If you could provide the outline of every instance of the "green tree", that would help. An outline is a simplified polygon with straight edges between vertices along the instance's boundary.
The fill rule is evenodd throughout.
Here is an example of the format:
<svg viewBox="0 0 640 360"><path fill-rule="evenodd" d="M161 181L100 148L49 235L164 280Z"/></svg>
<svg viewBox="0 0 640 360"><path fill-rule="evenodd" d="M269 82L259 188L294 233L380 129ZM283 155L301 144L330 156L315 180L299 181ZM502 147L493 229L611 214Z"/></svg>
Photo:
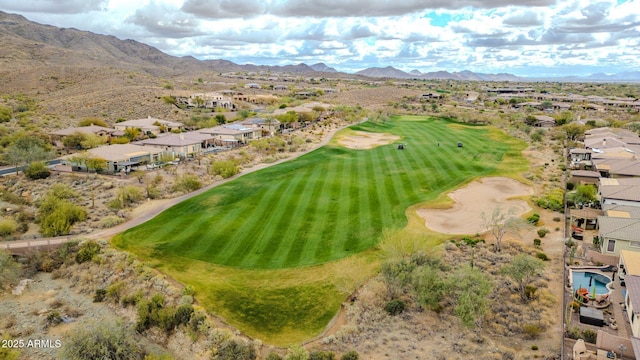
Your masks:
<svg viewBox="0 0 640 360"><path fill-rule="evenodd" d="M89 326L76 328L65 338L61 352L62 358L70 360L88 360L99 359L122 360L142 360L146 356L144 351L132 330L119 323L101 322Z"/></svg>
<svg viewBox="0 0 640 360"><path fill-rule="evenodd" d="M49 169L44 162L33 162L23 170L26 177L32 180L43 179L48 178L51 174Z"/></svg>
<svg viewBox="0 0 640 360"><path fill-rule="evenodd" d="M39 224L41 233L46 236L56 236L69 234L71 227L77 222L84 220L86 217L86 210L70 201L75 197L73 191L64 185L60 184L54 184L49 190L40 204L37 215L36 220Z"/></svg>
<svg viewBox="0 0 640 360"><path fill-rule="evenodd" d="M570 193L568 197L574 204L594 202L597 201L597 191L596 187L590 184L586 184L584 185L578 185L575 190Z"/></svg>
<svg viewBox="0 0 640 360"><path fill-rule="evenodd" d="M107 161L103 158L90 156L86 160L87 171L95 171L98 173L100 173L107 169Z"/></svg>
<svg viewBox="0 0 640 360"><path fill-rule="evenodd" d="M515 256L509 264L505 265L501 268L501 273L511 278L516 281L521 298L526 303L529 299L526 292L526 286L531 282L532 278L538 274L544 267L544 263L539 259L526 254L520 254Z"/></svg>
<svg viewBox="0 0 640 360"><path fill-rule="evenodd" d="M563 125L570 123L574 118L574 114L570 111L564 111L559 114L555 116L555 121L556 125L560 126Z"/></svg>
<svg viewBox="0 0 640 360"><path fill-rule="evenodd" d="M85 139L85 135L81 133L77 132L76 133L69 135L65 136L62 140L63 145L68 149L80 149L82 148L82 144Z"/></svg>
<svg viewBox="0 0 640 360"><path fill-rule="evenodd" d="M576 123L570 123L565 125L564 126L563 124L562 129L568 139L574 141L576 140L583 135L585 131L585 127Z"/></svg>
<svg viewBox="0 0 640 360"><path fill-rule="evenodd" d="M216 123L219 125L225 124L226 122L226 118L225 116L221 114L217 114L215 117Z"/></svg>
<svg viewBox="0 0 640 360"><path fill-rule="evenodd" d="M245 119L251 116L252 114L252 112L250 110L246 109L240 109L237 114L239 118L244 119Z"/></svg>
<svg viewBox="0 0 640 360"><path fill-rule="evenodd" d="M288 353L285 359L288 360L309 360L309 355L306 349L301 346L297 345L295 345L288 349Z"/></svg>
<svg viewBox="0 0 640 360"><path fill-rule="evenodd" d="M95 134L89 134L85 136L84 140L81 141L81 145L83 149L92 149L100 146L105 144L107 140L105 138Z"/></svg>
<svg viewBox="0 0 640 360"><path fill-rule="evenodd" d="M482 319L488 310L488 296L491 292L493 288L493 284L487 276L479 271L469 267L464 267L457 270L451 280L451 284L455 288L454 293L454 313L458 316L465 326L471 327L475 324L481 329Z"/></svg>
<svg viewBox="0 0 640 360"><path fill-rule="evenodd" d="M18 174L19 166L29 164L33 162L46 160L51 158L53 155L44 142L38 136L22 136L6 148L4 155L5 161L9 164L15 166L16 174Z"/></svg>

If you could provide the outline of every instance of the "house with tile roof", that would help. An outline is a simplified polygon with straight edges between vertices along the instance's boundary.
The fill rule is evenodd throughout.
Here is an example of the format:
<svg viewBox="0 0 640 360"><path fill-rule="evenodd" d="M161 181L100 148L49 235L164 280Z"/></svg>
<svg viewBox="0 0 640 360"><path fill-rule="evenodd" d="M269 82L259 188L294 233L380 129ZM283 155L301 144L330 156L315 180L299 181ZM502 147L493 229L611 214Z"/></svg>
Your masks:
<svg viewBox="0 0 640 360"><path fill-rule="evenodd" d="M177 122L150 117L140 119L123 121L115 124L113 128L123 131L134 128L139 130L144 134L153 134L157 135L164 132L170 132L184 129L184 124Z"/></svg>
<svg viewBox="0 0 640 360"><path fill-rule="evenodd" d="M112 145L107 145L87 150L86 152L89 157L106 159L107 165L106 173L117 173L122 170L131 169L132 166L155 163L159 162L160 158L166 153L163 149L148 147L132 144L114 144ZM76 154L64 156L60 158L62 165L67 165L72 166L75 171L87 171L86 164L78 163L73 161L79 156Z"/></svg>
<svg viewBox="0 0 640 360"><path fill-rule="evenodd" d="M162 149L173 157L182 157L180 158L192 157L203 152L203 150L213 143L213 136L209 134L205 134L197 132L184 132L186 133L175 134L173 133L164 135L135 142L135 144L145 146L150 146Z"/></svg>
<svg viewBox="0 0 640 360"><path fill-rule="evenodd" d="M601 253L609 255L619 256L621 250L640 251L640 219L626 218L617 218L605 216L598 216L597 221L599 228L598 236L600 243L600 247Z"/></svg>

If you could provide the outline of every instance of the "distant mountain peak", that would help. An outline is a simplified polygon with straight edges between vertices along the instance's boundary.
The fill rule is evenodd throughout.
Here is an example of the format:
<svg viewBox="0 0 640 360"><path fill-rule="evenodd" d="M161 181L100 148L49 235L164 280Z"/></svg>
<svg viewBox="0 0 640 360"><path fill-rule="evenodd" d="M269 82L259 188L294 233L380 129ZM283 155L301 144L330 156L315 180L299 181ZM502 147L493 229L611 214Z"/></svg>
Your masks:
<svg viewBox="0 0 640 360"><path fill-rule="evenodd" d="M319 63L317 63L310 66L314 71L323 72L339 72L334 68L330 67L325 64L321 62Z"/></svg>

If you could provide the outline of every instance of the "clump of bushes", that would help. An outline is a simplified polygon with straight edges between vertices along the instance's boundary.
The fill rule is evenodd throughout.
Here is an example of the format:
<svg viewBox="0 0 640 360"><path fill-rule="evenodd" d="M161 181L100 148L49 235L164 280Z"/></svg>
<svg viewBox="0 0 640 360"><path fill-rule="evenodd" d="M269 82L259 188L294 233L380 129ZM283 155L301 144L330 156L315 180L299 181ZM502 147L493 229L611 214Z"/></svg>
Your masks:
<svg viewBox="0 0 640 360"><path fill-rule="evenodd" d="M32 180L44 179L50 176L51 172L44 162L33 162L28 166L24 169L23 173L24 173L26 177Z"/></svg>
<svg viewBox="0 0 640 360"><path fill-rule="evenodd" d="M563 197L564 193L562 189L554 189L549 191L538 197L535 197L534 200L535 203L542 208L547 209L554 211L563 211L564 207L563 202Z"/></svg>
<svg viewBox="0 0 640 360"><path fill-rule="evenodd" d="M404 301L397 299L396 299L389 301L385 306L385 311L390 315L394 316L400 314L404 311L406 307L406 303Z"/></svg>
<svg viewBox="0 0 640 360"><path fill-rule="evenodd" d="M178 191L191 192L200 189L202 186L202 182L196 175L186 174L179 178L176 182L174 187L174 191Z"/></svg>
<svg viewBox="0 0 640 360"><path fill-rule="evenodd" d="M526 218L528 223L533 225L537 225L540 219L540 215L537 213L535 213Z"/></svg>
<svg viewBox="0 0 640 360"><path fill-rule="evenodd" d="M211 164L210 169L210 173L213 175L218 175L224 178L228 178L239 173L239 168L234 161L227 160L225 161L216 161Z"/></svg>
<svg viewBox="0 0 640 360"><path fill-rule="evenodd" d="M177 326L190 324L194 311L193 305L185 304L177 308L168 306L165 306L165 298L161 295L157 294L148 300L137 300L137 313L138 317L135 328L137 332L142 332L152 327L158 327L168 334Z"/></svg>
<svg viewBox="0 0 640 360"><path fill-rule="evenodd" d="M536 255L537 258L544 261L550 261L550 258L543 252L537 252Z"/></svg>
<svg viewBox="0 0 640 360"><path fill-rule="evenodd" d="M96 255L100 252L100 247L95 241L91 240L92 241L87 241L80 245L80 247L75 257L76 262L79 264L90 260Z"/></svg>
<svg viewBox="0 0 640 360"><path fill-rule="evenodd" d="M542 228L537 230L537 233L540 238L544 238L549 231L549 230L545 228Z"/></svg>
<svg viewBox="0 0 640 360"><path fill-rule="evenodd" d="M359 355L357 351L353 350L351 350L346 353L342 355L341 360L357 360L359 359Z"/></svg>

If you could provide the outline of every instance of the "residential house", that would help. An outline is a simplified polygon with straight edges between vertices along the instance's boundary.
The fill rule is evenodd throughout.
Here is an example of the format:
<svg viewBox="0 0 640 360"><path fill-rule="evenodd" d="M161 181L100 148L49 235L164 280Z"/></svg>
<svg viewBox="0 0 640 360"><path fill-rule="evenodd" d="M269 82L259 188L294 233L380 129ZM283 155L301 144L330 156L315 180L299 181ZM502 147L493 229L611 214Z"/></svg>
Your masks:
<svg viewBox="0 0 640 360"><path fill-rule="evenodd" d="M609 178L640 177L640 161L634 158L624 159L607 158L605 159L593 159L595 171L598 171L602 177Z"/></svg>
<svg viewBox="0 0 640 360"><path fill-rule="evenodd" d="M55 131L50 133L50 138L53 144L59 147L63 147L62 141L65 137L76 134L89 135L95 135L101 137L106 142L119 131L114 129L93 125L88 126L80 127L75 127L67 128Z"/></svg>
<svg viewBox="0 0 640 360"><path fill-rule="evenodd" d="M251 117L253 118L248 118L239 123L248 127L253 127L262 129L265 132L272 135L279 130L281 125L280 121L274 118L265 118Z"/></svg>
<svg viewBox="0 0 640 360"><path fill-rule="evenodd" d="M132 166L153 163L157 163L164 153L163 149L148 147L132 144L113 144L90 149L86 151L88 156L95 158L101 158L107 160L107 167L106 172L111 173L117 173L123 170L130 170ZM62 164L72 166L74 170L80 171L87 170L86 164L77 163L72 160L78 156L77 154L63 156L60 159Z"/></svg>
<svg viewBox="0 0 640 360"><path fill-rule="evenodd" d="M623 205L640 207L640 178L601 178L599 184L598 190L599 188L600 203L603 205Z"/></svg>
<svg viewBox="0 0 640 360"><path fill-rule="evenodd" d="M556 126L555 120L554 118L544 115L534 115L532 116L536 119L532 126L538 127L549 128Z"/></svg>
<svg viewBox="0 0 640 360"><path fill-rule="evenodd" d="M209 134L204 134L197 132L184 132L186 133L174 134L168 134L164 136L142 140L135 143L136 144L144 146L150 146L163 149L165 153L172 156L173 158L178 157L184 158L188 157L192 157L201 153L208 145L212 145L213 140L213 136Z"/></svg>
<svg viewBox="0 0 640 360"><path fill-rule="evenodd" d="M128 129L139 129L144 134L153 134L157 135L163 132L171 132L175 130L184 130L184 124L177 122L159 119L150 116L147 118L123 121L115 124L114 128L118 130L125 131Z"/></svg>
<svg viewBox="0 0 640 360"><path fill-rule="evenodd" d="M605 204L607 205L602 205L602 209L605 215L609 217L630 218L640 219L640 207L634 206Z"/></svg>
<svg viewBox="0 0 640 360"><path fill-rule="evenodd" d="M191 94L186 100L186 105L190 107L201 107L209 109L213 109L220 108L230 110L234 110L235 106L233 103L232 99L221 94L214 92L210 92L208 93L201 93Z"/></svg>
<svg viewBox="0 0 640 360"><path fill-rule="evenodd" d="M215 127L202 129L197 131L203 134L208 134L213 136L218 144L228 146L236 146L242 144L246 144L251 140L262 138L262 130L263 129L236 123L232 124L228 124Z"/></svg>
<svg viewBox="0 0 640 360"><path fill-rule="evenodd" d="M621 250L640 251L640 219L620 218L616 218L604 216L599 216L597 220L599 228L598 236L600 243L600 247L601 253L611 255L619 256Z"/></svg>
<svg viewBox="0 0 640 360"><path fill-rule="evenodd" d="M569 149L570 167L574 169L590 169L593 165L591 159L592 153L592 149L576 148Z"/></svg>
<svg viewBox="0 0 640 360"><path fill-rule="evenodd" d="M571 183L583 185L586 184L598 185L600 178L600 173L595 171L583 170L571 170L570 173L570 181Z"/></svg>

